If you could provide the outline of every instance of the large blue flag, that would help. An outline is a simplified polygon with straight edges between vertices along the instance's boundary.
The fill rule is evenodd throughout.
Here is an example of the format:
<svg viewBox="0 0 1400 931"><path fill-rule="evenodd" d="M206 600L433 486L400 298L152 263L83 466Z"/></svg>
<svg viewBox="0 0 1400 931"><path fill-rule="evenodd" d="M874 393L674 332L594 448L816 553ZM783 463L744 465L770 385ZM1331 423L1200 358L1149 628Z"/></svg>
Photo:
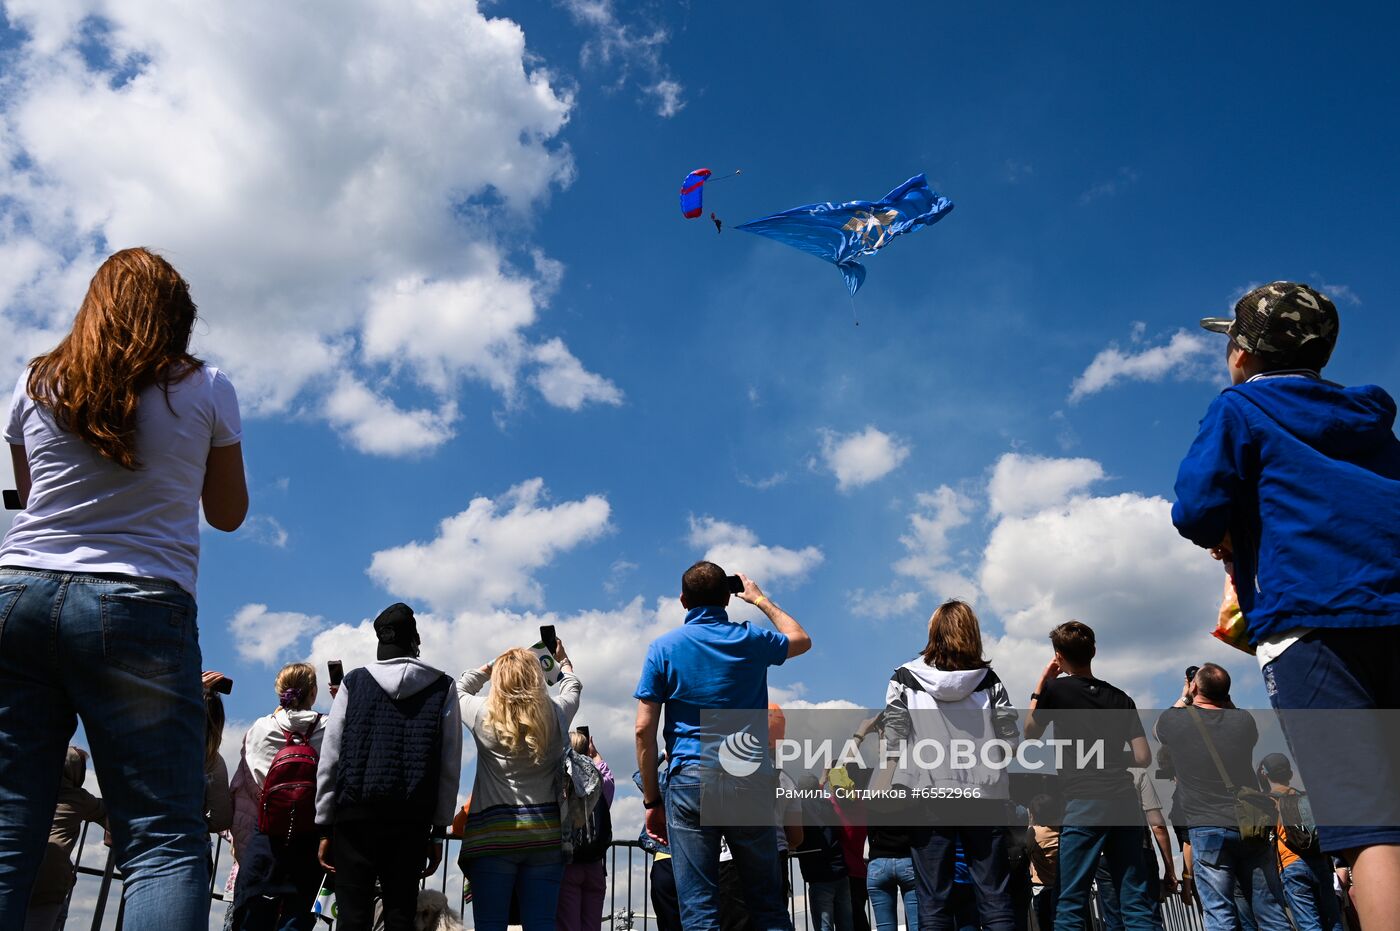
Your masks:
<svg viewBox="0 0 1400 931"><path fill-rule="evenodd" d="M771 238L834 264L841 272L852 296L859 289L865 278L865 268L854 259L874 254L899 236L936 223L952 210L953 202L931 189L922 173L897 187L878 202L859 201L805 205L745 223L735 228Z"/></svg>

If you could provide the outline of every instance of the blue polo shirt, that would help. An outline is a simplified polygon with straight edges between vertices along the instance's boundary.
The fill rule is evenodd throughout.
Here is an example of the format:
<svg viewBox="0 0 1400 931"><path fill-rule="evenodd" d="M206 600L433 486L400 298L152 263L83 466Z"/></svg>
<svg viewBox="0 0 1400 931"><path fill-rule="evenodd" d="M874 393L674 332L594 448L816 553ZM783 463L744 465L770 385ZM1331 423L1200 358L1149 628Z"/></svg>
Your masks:
<svg viewBox="0 0 1400 931"><path fill-rule="evenodd" d="M714 761L715 748L727 733L707 733L700 718L705 710L764 710L762 722L766 739L767 669L786 661L789 641L785 634L744 623L731 623L724 608L709 606L690 610L682 626L659 637L650 645L634 698L664 704L665 710L663 733L672 776L681 766Z"/></svg>

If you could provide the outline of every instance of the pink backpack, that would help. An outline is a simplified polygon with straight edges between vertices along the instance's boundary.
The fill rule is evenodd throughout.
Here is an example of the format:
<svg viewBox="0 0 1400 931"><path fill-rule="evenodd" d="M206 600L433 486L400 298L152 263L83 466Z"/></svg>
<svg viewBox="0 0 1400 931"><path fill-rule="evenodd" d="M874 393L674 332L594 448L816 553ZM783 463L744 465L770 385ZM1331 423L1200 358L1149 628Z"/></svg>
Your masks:
<svg viewBox="0 0 1400 931"><path fill-rule="evenodd" d="M299 837L310 836L315 832L315 807L316 783L319 755L310 740L321 720L319 713L304 734L284 730L285 745L273 757L260 794L259 803L258 829L277 845L284 845Z"/></svg>

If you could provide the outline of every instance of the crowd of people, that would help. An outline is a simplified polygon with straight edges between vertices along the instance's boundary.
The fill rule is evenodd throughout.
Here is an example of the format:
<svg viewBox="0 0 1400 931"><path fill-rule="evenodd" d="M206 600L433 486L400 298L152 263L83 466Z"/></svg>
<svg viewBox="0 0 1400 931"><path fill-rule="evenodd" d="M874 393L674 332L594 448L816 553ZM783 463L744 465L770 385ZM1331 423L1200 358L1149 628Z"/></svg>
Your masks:
<svg viewBox="0 0 1400 931"><path fill-rule="evenodd" d="M421 880L440 866L445 836L458 835L477 929L598 928L613 777L587 732L572 728L583 687L561 640L546 659L517 648L455 678L423 661L413 610L397 603L376 617L377 660L331 683L329 712L317 712L317 670L298 662L277 675L277 708L248 728L231 778L220 753L228 677L201 669L196 598L200 523L233 532L248 514L238 402L229 377L188 352L196 311L187 283L166 260L142 248L112 254L97 271L68 334L19 378L6 427L22 508L0 545L0 927L61 928L72 879L71 846L84 819L105 825L120 874L127 929L205 928L210 904L211 833L229 832L237 862L228 925L247 929L310 929L315 898L332 879L343 929L413 928ZM1083 931L1096 888L1104 921L1134 931L1161 928L1160 897L1177 889L1200 902L1208 931L1339 928L1339 885L1364 931L1400 928L1400 766L1382 738L1352 743L1340 778L1326 714L1282 719L1291 754L1253 759L1258 725L1231 701L1229 672L1209 662L1189 671L1181 700L1157 719L1158 772L1176 780L1168 818L1146 772L1154 758L1133 698L1095 675L1096 634L1072 620L1048 631L1052 654L1020 720L1007 686L991 668L973 607L951 600L933 612L923 650L890 677L884 710L856 735L893 743L969 736L968 719L982 721L981 742L1098 741L1114 749L1092 766L1061 768L1054 788L1019 806L1003 767L894 762L828 769L811 787L775 771L766 791L779 800L766 821L729 825L714 804L718 711L754 712L771 749L785 720L769 703L768 670L812 649L811 635L749 579L702 560L681 577L685 623L650 644L637 686L636 757L655 909L664 931L791 931L784 861L797 857L821 931L864 930L867 898L880 931L896 927L899 900L921 931L973 928ZM1234 626L1224 637L1257 657L1275 710L1361 712L1400 706L1400 460L1393 399L1378 387L1346 388L1321 378L1339 331L1335 305L1308 286L1276 281L1242 297L1232 318L1201 321L1227 337L1230 386L1214 401L1180 470L1173 519L1181 533L1225 564ZM835 788L958 795L957 816L927 819L910 807L876 821ZM1309 810L1330 810L1365 792L1367 824L1314 823ZM467 808L457 802L465 730L475 742L475 776ZM87 753L68 745L81 718L103 799L83 790ZM728 619L732 595L760 609L772 627ZM1183 850L1179 877L1169 823ZM1295 761L1309 792L1293 786Z"/></svg>

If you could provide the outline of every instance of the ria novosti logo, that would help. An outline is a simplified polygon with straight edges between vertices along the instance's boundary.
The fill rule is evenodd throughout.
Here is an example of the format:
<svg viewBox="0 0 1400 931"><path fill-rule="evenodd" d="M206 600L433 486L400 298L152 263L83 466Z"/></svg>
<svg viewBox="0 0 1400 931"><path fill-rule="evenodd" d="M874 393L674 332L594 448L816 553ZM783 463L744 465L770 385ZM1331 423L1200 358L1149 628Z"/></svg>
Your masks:
<svg viewBox="0 0 1400 931"><path fill-rule="evenodd" d="M765 747L763 742L745 729L727 736L721 744L718 754L721 767L728 774L736 778L745 778L752 775L760 768L766 757Z"/></svg>

